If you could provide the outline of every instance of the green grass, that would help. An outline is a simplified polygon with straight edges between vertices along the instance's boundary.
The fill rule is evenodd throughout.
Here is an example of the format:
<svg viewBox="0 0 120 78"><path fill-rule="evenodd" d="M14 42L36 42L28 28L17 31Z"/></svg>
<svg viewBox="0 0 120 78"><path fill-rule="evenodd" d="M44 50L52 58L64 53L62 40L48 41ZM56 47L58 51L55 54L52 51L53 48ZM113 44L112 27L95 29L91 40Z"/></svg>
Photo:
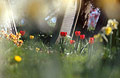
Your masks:
<svg viewBox="0 0 120 78"><path fill-rule="evenodd" d="M74 50L74 45L70 45L69 42L66 41L65 45L64 43L65 52L63 53L59 53L61 52L61 48L59 44L53 45L51 46L43 44L40 40L40 42L33 40L29 40L25 42L24 43L22 47L18 47L11 42L7 40L0 40L0 49L1 47L0 54L0 78L120 78L120 74L119 76L120 70L118 69L120 69L119 65L120 65L119 59L118 57L120 56L119 52L116 52L113 47L114 53L112 51L112 54L109 53L109 49L106 49L106 48L103 44L97 43L87 46L83 52L84 53L80 53L79 50L76 53ZM18 55L22 57L22 61L21 62L17 62L14 60L14 56L15 56ZM36 51L36 47L41 49L39 51L39 52ZM93 46L93 50L92 48Z"/></svg>

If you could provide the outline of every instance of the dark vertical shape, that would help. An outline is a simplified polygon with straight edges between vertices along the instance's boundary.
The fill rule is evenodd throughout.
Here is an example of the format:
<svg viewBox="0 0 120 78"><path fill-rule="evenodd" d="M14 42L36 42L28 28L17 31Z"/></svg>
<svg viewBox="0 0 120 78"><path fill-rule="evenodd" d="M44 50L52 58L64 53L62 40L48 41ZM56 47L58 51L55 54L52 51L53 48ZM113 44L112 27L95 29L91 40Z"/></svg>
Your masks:
<svg viewBox="0 0 120 78"><path fill-rule="evenodd" d="M71 29L71 31L70 35L71 37L74 32L73 31L75 24L76 20L77 22L77 18L79 11L79 7L82 7L80 6L80 2L81 1L77 0L77 9L74 20L73 25Z"/></svg>
<svg viewBox="0 0 120 78"><path fill-rule="evenodd" d="M50 45L51 44L55 43L59 35L62 24L65 13L66 7L64 4L63 7L62 5L59 11L59 13L57 17L57 22L56 23L55 30L52 35L53 36L50 41Z"/></svg>
<svg viewBox="0 0 120 78"><path fill-rule="evenodd" d="M11 23L12 33L16 35L16 31L13 23Z"/></svg>

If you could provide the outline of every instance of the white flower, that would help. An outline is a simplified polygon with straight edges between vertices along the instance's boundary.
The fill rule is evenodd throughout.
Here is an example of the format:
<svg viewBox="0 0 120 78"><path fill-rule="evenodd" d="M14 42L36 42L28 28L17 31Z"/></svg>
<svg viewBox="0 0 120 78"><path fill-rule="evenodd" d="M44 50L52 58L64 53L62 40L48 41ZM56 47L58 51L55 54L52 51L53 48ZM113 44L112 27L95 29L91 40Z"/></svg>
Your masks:
<svg viewBox="0 0 120 78"><path fill-rule="evenodd" d="M114 19L109 19L108 21L107 28L109 26L113 29L117 29L119 23Z"/></svg>

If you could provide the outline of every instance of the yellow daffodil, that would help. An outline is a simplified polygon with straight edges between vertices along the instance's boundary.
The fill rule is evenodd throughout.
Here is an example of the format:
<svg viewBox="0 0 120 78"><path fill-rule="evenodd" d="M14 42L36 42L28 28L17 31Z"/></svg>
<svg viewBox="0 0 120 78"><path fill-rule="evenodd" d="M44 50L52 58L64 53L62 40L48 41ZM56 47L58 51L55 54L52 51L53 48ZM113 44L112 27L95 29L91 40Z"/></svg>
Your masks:
<svg viewBox="0 0 120 78"><path fill-rule="evenodd" d="M32 35L30 35L30 39L34 39L34 36Z"/></svg>
<svg viewBox="0 0 120 78"><path fill-rule="evenodd" d="M41 48L36 48L36 52L38 52L40 49Z"/></svg>
<svg viewBox="0 0 120 78"><path fill-rule="evenodd" d="M15 61L20 62L21 62L22 58L19 56L15 56L14 59Z"/></svg>
<svg viewBox="0 0 120 78"><path fill-rule="evenodd" d="M120 24L115 20L114 19L112 25L114 29L117 29L118 28L118 24Z"/></svg>
<svg viewBox="0 0 120 78"><path fill-rule="evenodd" d="M105 29L105 33L106 35L110 35L112 32L112 28L110 27L106 27Z"/></svg>
<svg viewBox="0 0 120 78"><path fill-rule="evenodd" d="M108 21L107 28L109 26L113 29L117 29L118 28L118 24L119 24L115 19L111 20L113 19L109 19Z"/></svg>

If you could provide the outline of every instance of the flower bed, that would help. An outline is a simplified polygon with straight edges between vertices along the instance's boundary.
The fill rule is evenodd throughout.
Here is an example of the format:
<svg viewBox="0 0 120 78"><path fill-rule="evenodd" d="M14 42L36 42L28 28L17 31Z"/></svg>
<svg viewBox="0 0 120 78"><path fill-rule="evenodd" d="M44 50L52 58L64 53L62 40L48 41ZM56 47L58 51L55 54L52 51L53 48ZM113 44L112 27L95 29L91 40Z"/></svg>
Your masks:
<svg viewBox="0 0 120 78"><path fill-rule="evenodd" d="M29 36L29 40L24 40L23 42L22 38L25 34L26 32L25 31L21 31L16 34L17 35L12 34L8 34L4 33L4 31L1 32L2 35L0 41L0 49L1 47L0 54L0 60L1 58L0 65L0 77L3 78L81 78L107 78L105 77L119 78L120 69L119 65L120 65L119 59L120 54L119 53L120 47L116 45L117 46L112 46L111 43L112 38L110 34L112 34L112 30L117 28L116 23L117 22L113 20L109 20L108 23L107 27L103 28L100 33L91 37L88 39L86 39L84 34L80 34L82 33L80 31L76 31L75 34L77 38L76 40L72 40L72 38L68 36L66 32L61 32L60 34L61 36L60 43L52 45L46 44L45 44L41 41L37 41L35 35L31 35ZM107 41L107 44L103 45L104 40ZM110 35L108 39L107 40L107 36Z"/></svg>

